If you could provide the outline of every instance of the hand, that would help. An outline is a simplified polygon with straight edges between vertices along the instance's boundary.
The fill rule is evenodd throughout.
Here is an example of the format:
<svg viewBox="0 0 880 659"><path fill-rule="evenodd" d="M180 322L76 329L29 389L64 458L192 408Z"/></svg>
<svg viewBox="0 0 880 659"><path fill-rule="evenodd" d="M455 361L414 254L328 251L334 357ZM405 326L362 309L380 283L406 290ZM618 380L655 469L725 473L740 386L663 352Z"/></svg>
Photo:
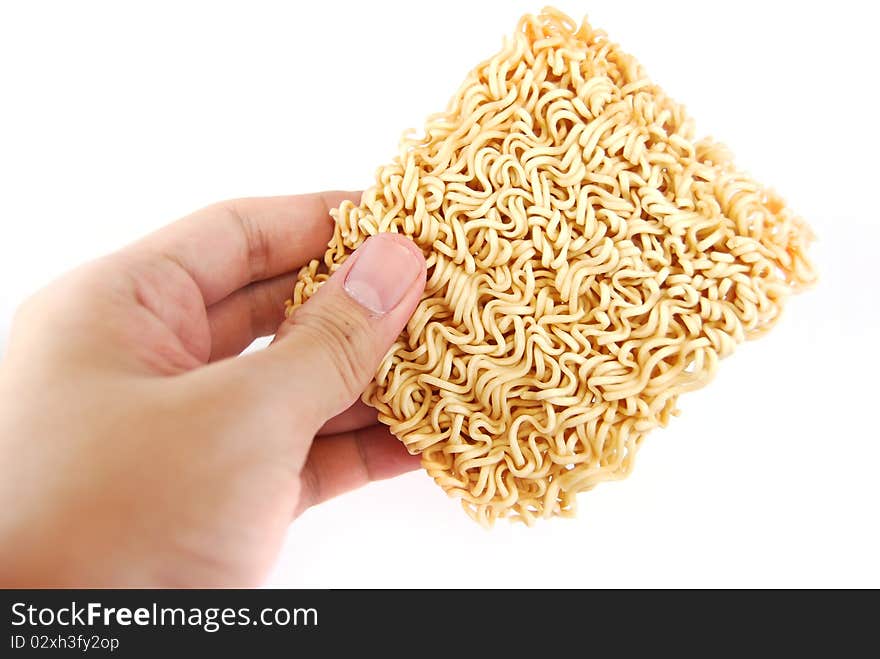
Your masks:
<svg viewBox="0 0 880 659"><path fill-rule="evenodd" d="M273 564L290 521L310 505L367 483L416 468L418 463L376 418L375 411L356 401L417 304L425 284L425 264L419 249L398 234L382 234L367 241L308 303L284 321L282 304L292 291L298 267L322 254L333 230L328 211L350 195L335 192L301 196L238 200L208 207L120 251L83 266L36 294L17 313L0 380L0 586L247 585L259 583ZM233 358L256 338L277 333L270 348Z"/></svg>

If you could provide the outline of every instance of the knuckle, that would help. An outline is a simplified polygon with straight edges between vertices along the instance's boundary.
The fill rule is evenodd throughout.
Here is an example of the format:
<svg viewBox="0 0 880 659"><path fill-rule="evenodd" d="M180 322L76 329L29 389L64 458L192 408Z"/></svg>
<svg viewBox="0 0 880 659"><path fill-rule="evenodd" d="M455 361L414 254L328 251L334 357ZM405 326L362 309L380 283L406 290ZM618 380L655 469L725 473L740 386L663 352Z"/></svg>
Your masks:
<svg viewBox="0 0 880 659"><path fill-rule="evenodd" d="M234 220L242 233L247 252L246 259L249 266L249 277L252 282L264 279L268 276L272 246L267 233L262 224L254 219L251 214L242 209L241 200L230 200L220 203L220 208Z"/></svg>
<svg viewBox="0 0 880 659"><path fill-rule="evenodd" d="M368 318L361 311L345 307L330 308L323 305L304 305L294 315L293 322L300 332L308 334L308 339L329 362L330 366L338 379L343 393L348 403L353 402L360 394L371 376L372 355L375 351L375 341L373 329Z"/></svg>
<svg viewBox="0 0 880 659"><path fill-rule="evenodd" d="M277 330L280 323L284 320L283 305L276 297L270 287L262 284L253 284L248 289L248 303L250 330L253 336L260 336L267 335ZM277 313L267 313L266 310L277 309Z"/></svg>
<svg viewBox="0 0 880 659"><path fill-rule="evenodd" d="M9 346L19 346L23 341L35 345L34 341L44 341L42 352L61 351L65 354L71 354L75 347L87 344L94 339L98 330L108 327L106 320L115 298L108 294L107 285L91 273L95 269L81 266L23 299L12 312L10 320Z"/></svg>
<svg viewBox="0 0 880 659"><path fill-rule="evenodd" d="M68 319L93 314L104 301L107 276L93 264L81 266L73 270L22 300L13 315L13 322L26 322L30 320L42 320L48 317L64 318Z"/></svg>
<svg viewBox="0 0 880 659"><path fill-rule="evenodd" d="M358 454L360 463L362 467L365 479L367 482L371 482L377 479L372 468L368 450L365 443L365 437L361 431L354 431L354 441Z"/></svg>

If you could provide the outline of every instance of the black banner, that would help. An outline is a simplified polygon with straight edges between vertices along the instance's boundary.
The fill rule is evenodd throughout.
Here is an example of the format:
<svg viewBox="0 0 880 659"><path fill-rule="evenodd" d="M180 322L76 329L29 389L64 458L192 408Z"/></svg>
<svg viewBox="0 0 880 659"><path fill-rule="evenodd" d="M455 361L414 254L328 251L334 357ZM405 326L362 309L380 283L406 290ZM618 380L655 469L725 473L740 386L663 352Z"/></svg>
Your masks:
<svg viewBox="0 0 880 659"><path fill-rule="evenodd" d="M177 656L194 651L199 656L215 652L223 656L295 656L304 652L329 656L372 654L403 647L413 654L473 655L480 646L495 656L504 646L514 649L512 657L530 653L555 654L574 647L587 654L603 649L628 656L626 649L651 648L651 653L697 649L703 657L736 650L753 654L775 649L790 657L794 648L807 642L812 656L824 646L836 656L875 627L877 605L856 608L848 595L811 593L759 593L563 591L351 591L283 590L0 590L0 607L6 634L0 641L0 658L33 655ZM854 646L862 654L875 644Z"/></svg>

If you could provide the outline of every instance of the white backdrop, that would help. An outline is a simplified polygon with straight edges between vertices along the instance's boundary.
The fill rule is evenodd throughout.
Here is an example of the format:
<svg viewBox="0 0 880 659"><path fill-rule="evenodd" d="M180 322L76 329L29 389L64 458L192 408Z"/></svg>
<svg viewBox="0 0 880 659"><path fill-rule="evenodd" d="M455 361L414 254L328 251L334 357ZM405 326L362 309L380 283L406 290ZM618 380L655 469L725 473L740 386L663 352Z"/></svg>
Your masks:
<svg viewBox="0 0 880 659"><path fill-rule="evenodd" d="M817 288L792 301L776 331L725 360L713 385L679 400L683 415L647 439L631 478L581 495L578 519L549 521L531 529L502 522L489 532L478 527L422 473L371 486L310 511L293 525L270 586L880 586L878 374L877 337L880 328L876 279L880 225L876 198L878 22L870 3L670 2L559 2L559 7L577 16L584 14L642 60L652 77L688 106L700 133L711 133L732 147L741 166L773 185L811 222L821 239L813 251L822 279ZM521 13L540 10L539 1L191 3L4 2L0 8L0 354L14 308L25 295L77 263L109 250L208 202L230 197L364 187L377 165L394 155L399 132L443 107L470 67L494 52Z"/></svg>

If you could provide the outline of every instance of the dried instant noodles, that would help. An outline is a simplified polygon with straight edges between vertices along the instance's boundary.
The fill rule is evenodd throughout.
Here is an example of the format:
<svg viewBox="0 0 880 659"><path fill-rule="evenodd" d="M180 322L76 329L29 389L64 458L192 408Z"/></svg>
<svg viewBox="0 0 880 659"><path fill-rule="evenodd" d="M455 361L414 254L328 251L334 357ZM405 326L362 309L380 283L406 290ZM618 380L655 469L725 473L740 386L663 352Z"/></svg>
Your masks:
<svg viewBox="0 0 880 659"><path fill-rule="evenodd" d="M333 212L336 228L323 261L313 261L300 272L288 312L305 302L366 238L381 231L407 234L424 252L428 266L427 289L408 325L382 363L364 398L439 484L483 524L508 516L530 523L537 517L573 514L576 493L627 475L644 436L675 414L678 395L708 383L719 361L740 343L767 330L778 319L787 296L813 281L813 270L805 254L812 232L775 194L736 169L726 148L707 139L697 140L685 110L648 79L638 62L585 22L579 25L554 9L546 9L537 16L525 16L499 53L471 71L445 112L428 117L423 136L404 135L397 159L377 170L375 182L357 205L347 201Z"/></svg>

